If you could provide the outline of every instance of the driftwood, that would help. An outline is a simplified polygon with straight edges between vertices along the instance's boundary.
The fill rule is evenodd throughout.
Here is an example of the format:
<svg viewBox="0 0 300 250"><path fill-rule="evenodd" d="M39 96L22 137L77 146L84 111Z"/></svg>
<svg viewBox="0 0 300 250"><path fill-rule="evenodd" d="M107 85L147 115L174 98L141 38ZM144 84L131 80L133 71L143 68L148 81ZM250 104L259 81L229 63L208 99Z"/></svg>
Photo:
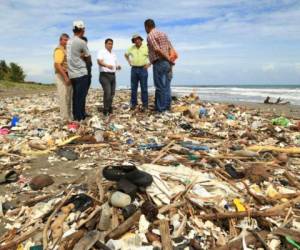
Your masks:
<svg viewBox="0 0 300 250"><path fill-rule="evenodd" d="M61 209L65 202L71 195L73 191L73 189L71 189L68 194L64 197L56 208L50 216L49 216L47 221L44 227L43 232L43 249L47 250L48 248L48 237L47 232L48 234L48 229L51 223L51 221L54 217L57 212Z"/></svg>
<svg viewBox="0 0 300 250"><path fill-rule="evenodd" d="M70 235L63 239L60 245L59 250L72 250L77 242L83 237L84 233L83 229L78 231Z"/></svg>
<svg viewBox="0 0 300 250"><path fill-rule="evenodd" d="M300 189L300 184L296 178L287 171L286 170L283 174L288 180L291 185L292 186L297 187L295 188Z"/></svg>
<svg viewBox="0 0 300 250"><path fill-rule="evenodd" d="M141 211L139 210L138 210L130 217L121 224L115 229L110 232L105 238L106 240L111 239L117 239L129 230L139 219L141 215Z"/></svg>
<svg viewBox="0 0 300 250"><path fill-rule="evenodd" d="M170 234L169 224L167 220L161 220L160 222L160 226L159 226L161 237L162 249L165 250L172 250L173 248L171 239Z"/></svg>
<svg viewBox="0 0 300 250"><path fill-rule="evenodd" d="M159 209L159 213L161 213L161 214L166 212L170 210L171 209L180 207L184 205L185 204L187 203L184 201L180 201L182 202L177 202L167 205L163 206L160 208Z"/></svg>
<svg viewBox="0 0 300 250"><path fill-rule="evenodd" d="M251 217L255 218L260 217L264 217L281 216L285 214L284 210L278 210L280 209L270 211L270 209L262 211L251 210L242 212L224 212L214 213L202 215L200 213L199 218L200 218L204 220L216 220L223 219L238 218Z"/></svg>
<svg viewBox="0 0 300 250"><path fill-rule="evenodd" d="M300 154L300 147L287 147L283 148L274 146L263 146L255 145L247 148L248 150L255 151L271 151L283 153L292 154Z"/></svg>
<svg viewBox="0 0 300 250"><path fill-rule="evenodd" d="M264 101L264 104L270 104L281 105L285 105L290 103L289 101L283 102L283 101L280 97L278 98L277 99L275 102L271 102L270 99L271 99L268 95Z"/></svg>
<svg viewBox="0 0 300 250"><path fill-rule="evenodd" d="M98 188L99 194L99 200L102 204L103 203L104 195L104 190L102 184L102 173L101 169L98 169L96 172L96 183Z"/></svg>
<svg viewBox="0 0 300 250"><path fill-rule="evenodd" d="M173 139L169 144L162 149L159 154L151 163L153 164L160 160L167 152L170 148L175 142Z"/></svg>
<svg viewBox="0 0 300 250"><path fill-rule="evenodd" d="M0 246L0 250L4 250L17 249L17 246L22 242L26 240L32 236L37 230L41 228L41 226L42 225L38 224L31 229L22 235L13 240L12 239L9 243Z"/></svg>
<svg viewBox="0 0 300 250"><path fill-rule="evenodd" d="M283 228L278 228L272 232L273 234L283 236L289 236L294 240L297 242L300 242L300 232L295 230Z"/></svg>
<svg viewBox="0 0 300 250"><path fill-rule="evenodd" d="M242 237L236 237L238 238L234 239L224 246L214 249L216 250L238 250L243 249L242 241ZM249 233L245 238L246 241L248 245L252 244L251 245L256 243L257 242L257 238L252 234ZM259 233L262 238L266 238L268 234L268 232L266 231L263 231Z"/></svg>
<svg viewBox="0 0 300 250"><path fill-rule="evenodd" d="M101 211L101 207L100 206L96 206L96 207L93 211L93 212L89 214L89 215L85 220L81 221L81 223L76 226L76 229L79 229L88 222L98 213Z"/></svg>

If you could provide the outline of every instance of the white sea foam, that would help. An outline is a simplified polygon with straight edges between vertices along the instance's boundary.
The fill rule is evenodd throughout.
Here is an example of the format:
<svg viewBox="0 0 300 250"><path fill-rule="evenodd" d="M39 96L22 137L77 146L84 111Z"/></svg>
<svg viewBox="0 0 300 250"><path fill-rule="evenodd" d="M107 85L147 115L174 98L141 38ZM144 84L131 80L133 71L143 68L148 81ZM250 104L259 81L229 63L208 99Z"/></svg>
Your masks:
<svg viewBox="0 0 300 250"><path fill-rule="evenodd" d="M277 87L279 86L265 87L266 86L244 87L229 86L227 87L223 86L217 87L197 87L193 87L175 86L171 88L174 95L185 95L193 92L199 95L201 99L205 100L224 101L235 101L258 102L262 103L267 96L271 97L271 101L275 101L279 97L285 101L288 101L292 104L296 104L300 105L300 86L285 87L283 86Z"/></svg>

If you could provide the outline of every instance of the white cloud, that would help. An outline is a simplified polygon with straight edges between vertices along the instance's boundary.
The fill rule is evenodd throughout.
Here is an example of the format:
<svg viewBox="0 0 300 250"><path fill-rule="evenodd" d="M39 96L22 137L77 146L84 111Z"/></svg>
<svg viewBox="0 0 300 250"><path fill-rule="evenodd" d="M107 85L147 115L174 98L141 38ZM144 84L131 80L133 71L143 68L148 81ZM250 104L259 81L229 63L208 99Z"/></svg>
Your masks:
<svg viewBox="0 0 300 250"><path fill-rule="evenodd" d="M0 7L1 31L0 50L1 58L20 63L25 69L29 79L33 78L49 82L53 79L53 70L52 53L59 36L63 32L71 33L72 20L83 19L87 25L86 34L89 39L89 47L93 54L99 49L104 47L104 39L110 37L114 39L114 48L118 53L121 62L125 65L123 54L126 49L131 45L130 38L133 33L140 32L145 38L143 23L146 18L154 18L161 30L166 31L180 55L176 68L175 81L182 82L189 81L193 83L211 81L219 81L226 83L251 80L256 81L266 80L266 76L273 81L299 81L299 67L298 63L300 56L299 44L300 40L300 2L296 0L287 0L283 1L271 0L266 1L256 0L190 0L182 1L160 0L155 2L155 8L152 1L142 0L138 1L128 0L117 1L107 0L99 1L96 5L91 1L82 0L66 1L54 0L50 1L42 0L2 0ZM127 83L129 78L129 68L125 67L120 74L120 81Z"/></svg>
<svg viewBox="0 0 300 250"><path fill-rule="evenodd" d="M275 70L275 64L273 63L269 63L267 64L266 64L262 66L262 70L265 72L271 72Z"/></svg>

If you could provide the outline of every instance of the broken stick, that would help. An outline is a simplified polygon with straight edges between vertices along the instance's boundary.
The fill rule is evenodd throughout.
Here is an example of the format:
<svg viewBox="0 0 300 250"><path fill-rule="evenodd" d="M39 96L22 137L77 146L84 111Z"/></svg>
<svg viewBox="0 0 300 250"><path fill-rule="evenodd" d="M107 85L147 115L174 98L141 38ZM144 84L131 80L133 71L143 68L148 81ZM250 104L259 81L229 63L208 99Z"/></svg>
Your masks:
<svg viewBox="0 0 300 250"><path fill-rule="evenodd" d="M142 214L140 210L138 210L130 217L121 224L115 229L108 234L105 238L106 240L111 239L117 239L129 230L139 219L141 215Z"/></svg>
<svg viewBox="0 0 300 250"><path fill-rule="evenodd" d="M173 248L171 239L170 234L169 224L167 220L161 220L160 223L159 229L160 229L162 248L164 250L172 250Z"/></svg>

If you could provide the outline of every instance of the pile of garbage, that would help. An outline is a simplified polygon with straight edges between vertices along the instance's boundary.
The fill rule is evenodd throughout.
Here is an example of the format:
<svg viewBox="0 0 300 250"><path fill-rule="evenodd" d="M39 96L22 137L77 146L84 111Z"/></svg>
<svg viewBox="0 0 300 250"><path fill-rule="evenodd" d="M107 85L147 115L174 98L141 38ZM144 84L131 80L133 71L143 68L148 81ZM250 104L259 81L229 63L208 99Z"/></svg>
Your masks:
<svg viewBox="0 0 300 250"><path fill-rule="evenodd" d="M101 97L97 90L89 94L88 111L92 116L80 124L63 124L60 120L56 99L52 93L2 99L0 106L0 249L202 249L300 249L300 122L296 120L238 105L203 102L195 95L174 98L172 111L159 114L152 111L130 111L128 103L128 92L119 92L115 98L115 114L107 118L99 112ZM38 163L35 172L29 172Z"/></svg>

